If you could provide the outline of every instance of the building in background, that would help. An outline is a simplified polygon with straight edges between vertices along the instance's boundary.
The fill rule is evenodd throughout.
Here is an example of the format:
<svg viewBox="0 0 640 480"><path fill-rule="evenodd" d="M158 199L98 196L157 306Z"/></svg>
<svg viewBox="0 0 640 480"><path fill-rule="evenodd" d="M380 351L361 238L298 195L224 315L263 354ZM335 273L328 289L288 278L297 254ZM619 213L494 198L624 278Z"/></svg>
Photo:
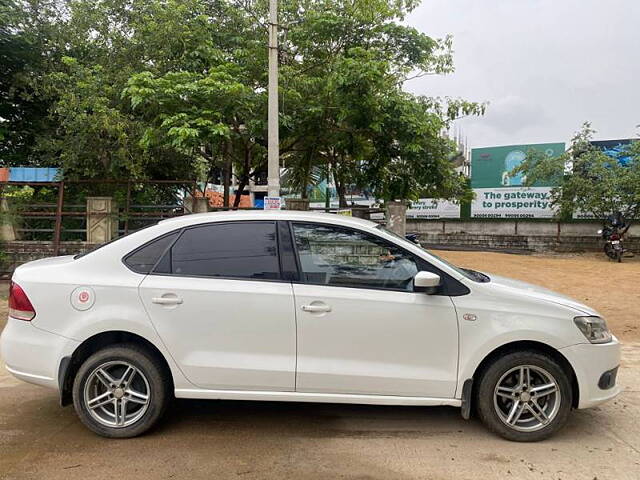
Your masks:
<svg viewBox="0 0 640 480"><path fill-rule="evenodd" d="M453 163L457 172L468 178L470 177L471 163L471 151L468 146L468 141L461 127L456 126L451 130L445 133L446 135L455 142L457 153L452 159L452 163Z"/></svg>

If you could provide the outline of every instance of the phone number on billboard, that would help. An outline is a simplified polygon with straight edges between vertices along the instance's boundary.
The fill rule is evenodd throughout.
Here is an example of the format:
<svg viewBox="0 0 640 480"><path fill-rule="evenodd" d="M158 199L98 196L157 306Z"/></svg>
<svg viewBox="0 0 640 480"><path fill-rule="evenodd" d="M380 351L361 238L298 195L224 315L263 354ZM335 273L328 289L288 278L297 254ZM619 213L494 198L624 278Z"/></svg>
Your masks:
<svg viewBox="0 0 640 480"><path fill-rule="evenodd" d="M487 214L478 213L471 216L474 218L536 218L535 214L524 214L526 213L520 214L500 214L502 213L491 214L487 213Z"/></svg>

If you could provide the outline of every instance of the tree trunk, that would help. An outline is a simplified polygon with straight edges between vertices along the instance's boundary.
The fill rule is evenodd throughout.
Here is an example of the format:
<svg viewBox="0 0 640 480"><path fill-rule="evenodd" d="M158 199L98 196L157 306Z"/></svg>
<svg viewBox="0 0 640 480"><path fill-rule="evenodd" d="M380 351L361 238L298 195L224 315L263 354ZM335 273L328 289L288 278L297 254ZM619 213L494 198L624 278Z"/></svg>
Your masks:
<svg viewBox="0 0 640 480"><path fill-rule="evenodd" d="M243 172L237 189L234 200L233 208L238 208L241 201L242 195L244 188L248 185L250 176L251 152L251 146L245 146L245 152L243 166Z"/></svg>
<svg viewBox="0 0 640 480"><path fill-rule="evenodd" d="M348 203L346 197L346 188L344 185L344 183L336 181L336 188L338 196L339 202L339 206L340 208L344 208L348 207Z"/></svg>
<svg viewBox="0 0 640 480"><path fill-rule="evenodd" d="M309 179L311 170L311 154L308 154L306 160L304 176L304 181L302 182L300 195L302 200L308 200L308 188L310 183Z"/></svg>
<svg viewBox="0 0 640 480"><path fill-rule="evenodd" d="M244 189L247 186L248 182L248 177L244 174L241 179L235 194L233 205L234 209L239 207Z"/></svg>
<svg viewBox="0 0 640 480"><path fill-rule="evenodd" d="M346 196L346 187L340 176L338 166L335 157L331 160L331 165L335 184L339 202L339 208L344 208L348 207Z"/></svg>
<svg viewBox="0 0 640 480"><path fill-rule="evenodd" d="M232 166L232 162L231 155L229 151L228 144L225 142L223 150L223 207L229 207L230 193L231 174Z"/></svg>

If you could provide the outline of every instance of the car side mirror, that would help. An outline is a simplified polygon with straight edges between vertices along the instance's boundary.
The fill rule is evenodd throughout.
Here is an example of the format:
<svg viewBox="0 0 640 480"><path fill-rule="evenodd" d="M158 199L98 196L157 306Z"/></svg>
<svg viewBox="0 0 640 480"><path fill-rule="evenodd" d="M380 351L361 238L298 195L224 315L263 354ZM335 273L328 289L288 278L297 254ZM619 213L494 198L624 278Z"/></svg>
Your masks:
<svg viewBox="0 0 640 480"><path fill-rule="evenodd" d="M425 271L419 271L414 277L414 291L423 291L429 294L433 294L441 284L441 277L437 274L431 272Z"/></svg>

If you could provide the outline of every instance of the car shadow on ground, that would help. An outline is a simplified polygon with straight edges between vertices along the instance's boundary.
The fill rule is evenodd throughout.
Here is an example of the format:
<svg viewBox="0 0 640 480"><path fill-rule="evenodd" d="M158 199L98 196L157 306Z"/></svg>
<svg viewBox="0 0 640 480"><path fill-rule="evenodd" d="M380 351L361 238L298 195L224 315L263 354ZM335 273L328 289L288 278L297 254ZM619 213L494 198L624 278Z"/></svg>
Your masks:
<svg viewBox="0 0 640 480"><path fill-rule="evenodd" d="M470 424L460 417L459 409L451 407L417 407L290 402L230 401L176 399L158 430L167 431L205 425L226 429L243 429L271 434L276 430L285 435L316 437L412 437L456 432Z"/></svg>
<svg viewBox="0 0 640 480"><path fill-rule="evenodd" d="M451 407L389 406L321 403L196 400L175 399L162 421L150 434L165 434L214 429L220 433L227 431L271 438L276 434L281 437L308 438L387 438L410 439L427 438L442 435L471 435L477 439L498 438L485 428L475 415L468 421L461 417L459 408ZM590 421L579 411L574 411L564 429L553 437L569 439L584 430L582 423Z"/></svg>
<svg viewBox="0 0 640 480"><path fill-rule="evenodd" d="M272 441L276 439L282 442L301 439L320 440L329 438L358 439L435 439L439 437L463 437L474 441L501 440L486 429L476 417L466 420L461 417L459 408L443 407L391 406L318 403L201 400L174 399L157 426L141 438L166 440L196 437L215 437L220 440L242 437ZM61 449L67 440L86 442L86 446L101 443L102 439L85 428L75 414L73 407L60 408L56 394L33 386L17 385L12 388L3 389L6 394L0 400L0 417L5 419L0 432L11 434L5 438L7 446L22 437L21 444L29 437L42 437L57 438ZM601 415L606 421L607 413L595 409L587 411L573 411L567 426L554 436L553 440L570 443L584 435L601 435L603 431L598 420ZM13 440L11 432L17 435Z"/></svg>

